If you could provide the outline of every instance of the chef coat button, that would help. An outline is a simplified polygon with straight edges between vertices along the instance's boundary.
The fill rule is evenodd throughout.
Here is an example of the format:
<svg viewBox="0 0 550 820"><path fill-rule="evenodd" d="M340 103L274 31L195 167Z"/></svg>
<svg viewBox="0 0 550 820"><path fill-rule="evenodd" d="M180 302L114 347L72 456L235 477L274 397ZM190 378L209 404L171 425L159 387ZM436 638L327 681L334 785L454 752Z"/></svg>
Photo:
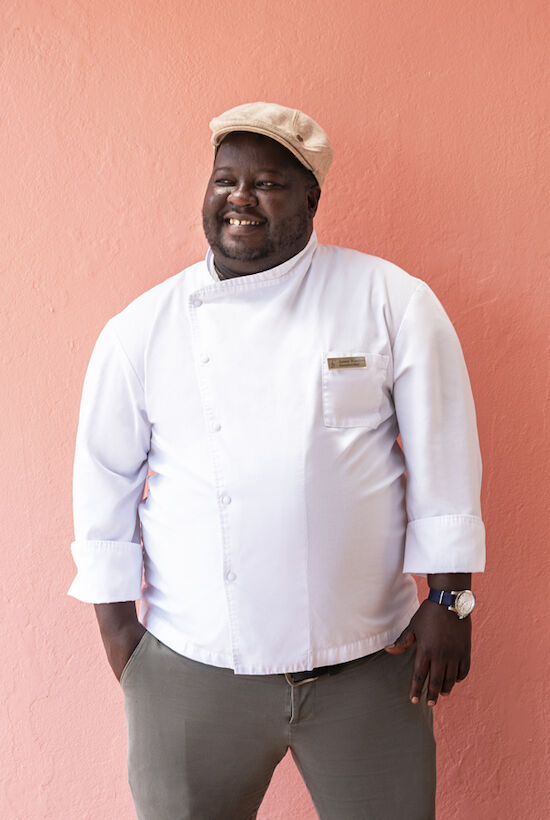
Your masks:
<svg viewBox="0 0 550 820"><path fill-rule="evenodd" d="M192 304L193 306L198 308L199 307L203 304L202 300L199 298L195 298L192 300Z"/></svg>
<svg viewBox="0 0 550 820"><path fill-rule="evenodd" d="M203 355L201 359L201 362L205 364L209 362L210 360L209 356L207 355Z"/></svg>
<svg viewBox="0 0 550 820"><path fill-rule="evenodd" d="M231 502L231 497L228 495L223 495L221 498L221 500L224 505L229 505Z"/></svg>
<svg viewBox="0 0 550 820"><path fill-rule="evenodd" d="M221 424L219 423L213 423L211 426L212 431L217 432L221 430Z"/></svg>
<svg viewBox="0 0 550 820"><path fill-rule="evenodd" d="M230 571L229 571L226 576L227 581L231 582L235 580L236 580L236 575L234 572Z"/></svg>

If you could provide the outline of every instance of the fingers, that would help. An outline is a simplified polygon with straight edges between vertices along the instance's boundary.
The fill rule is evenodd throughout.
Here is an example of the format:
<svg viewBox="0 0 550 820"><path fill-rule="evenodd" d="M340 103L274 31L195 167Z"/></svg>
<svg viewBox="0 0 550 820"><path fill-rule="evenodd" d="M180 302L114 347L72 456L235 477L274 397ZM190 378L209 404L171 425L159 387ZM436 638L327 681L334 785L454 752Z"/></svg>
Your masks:
<svg viewBox="0 0 550 820"><path fill-rule="evenodd" d="M470 670L470 656L463 658L460 662L458 668L457 681L461 681L466 678Z"/></svg>
<svg viewBox="0 0 550 820"><path fill-rule="evenodd" d="M419 702L423 687L430 668L429 661L426 655L417 651L411 680L410 697L412 703L417 703Z"/></svg>
<svg viewBox="0 0 550 820"><path fill-rule="evenodd" d="M435 706L445 680L446 668L445 664L440 661L432 661L430 666L428 687L427 694L427 702L428 706Z"/></svg>
<svg viewBox="0 0 550 820"><path fill-rule="evenodd" d="M426 679L428 677L428 683L426 696L427 704L431 707L435 706L440 695L449 695L458 678L458 663L451 662L447 664L443 662L429 659L427 655L417 652L411 680L410 699L415 704L419 702Z"/></svg>
<svg viewBox="0 0 550 820"><path fill-rule="evenodd" d="M407 627L396 640L394 644L384 647L386 652L393 654L402 654L415 643L415 637L413 632Z"/></svg>
<svg viewBox="0 0 550 820"><path fill-rule="evenodd" d="M414 634L416 641L416 651L410 691L410 698L413 703L418 703L425 692L427 705L431 707L435 706L440 695L449 695L457 681L463 680L468 673L471 643L471 624L468 619L458 619L443 608L434 605L429 601L424 601L413 617L408 629ZM406 629L394 646L406 646L408 637Z"/></svg>
<svg viewBox="0 0 550 820"><path fill-rule="evenodd" d="M452 689L458 678L458 663L448 663L446 669L445 676L441 690L441 695L449 695Z"/></svg>

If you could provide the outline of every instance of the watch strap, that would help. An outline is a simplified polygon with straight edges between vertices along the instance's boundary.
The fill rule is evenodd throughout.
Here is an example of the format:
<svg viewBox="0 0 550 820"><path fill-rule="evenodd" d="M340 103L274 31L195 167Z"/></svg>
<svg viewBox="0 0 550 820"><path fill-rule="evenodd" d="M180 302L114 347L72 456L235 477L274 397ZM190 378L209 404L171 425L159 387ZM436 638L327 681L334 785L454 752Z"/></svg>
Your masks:
<svg viewBox="0 0 550 820"><path fill-rule="evenodd" d="M448 607L453 606L456 600L456 595L451 592L432 589L430 588L428 599L437 603L444 605Z"/></svg>

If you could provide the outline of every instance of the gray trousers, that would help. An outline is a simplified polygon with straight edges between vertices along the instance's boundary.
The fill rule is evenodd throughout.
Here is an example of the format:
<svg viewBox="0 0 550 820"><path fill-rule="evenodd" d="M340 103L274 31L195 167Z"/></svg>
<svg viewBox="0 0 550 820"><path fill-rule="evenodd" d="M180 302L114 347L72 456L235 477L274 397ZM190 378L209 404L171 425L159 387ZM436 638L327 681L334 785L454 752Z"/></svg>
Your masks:
<svg viewBox="0 0 550 820"><path fill-rule="evenodd" d="M398 656L381 651L348 664L340 673L298 686L290 686L284 675L235 675L232 670L203 664L177 654L147 631L127 663L121 678L128 732L128 774L138 820L253 820L277 765L289 748L322 820L432 820L435 816L435 747L432 712L423 699L413 706L408 697L415 647Z"/></svg>

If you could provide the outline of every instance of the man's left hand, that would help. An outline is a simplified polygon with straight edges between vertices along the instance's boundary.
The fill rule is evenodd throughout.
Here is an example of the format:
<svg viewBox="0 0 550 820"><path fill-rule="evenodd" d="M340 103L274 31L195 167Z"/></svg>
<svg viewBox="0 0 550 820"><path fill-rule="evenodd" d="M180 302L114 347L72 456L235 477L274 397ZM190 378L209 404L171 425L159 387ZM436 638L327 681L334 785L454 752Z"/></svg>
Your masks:
<svg viewBox="0 0 550 820"><path fill-rule="evenodd" d="M393 644L384 648L389 654L401 654L416 643L417 648L410 689L410 700L418 704L426 678L428 678L427 699L428 706L435 706L439 695L449 695L456 682L464 679L468 674L470 667L471 637L471 616L459 620L456 614L440 604L425 599L413 616L409 624Z"/></svg>

